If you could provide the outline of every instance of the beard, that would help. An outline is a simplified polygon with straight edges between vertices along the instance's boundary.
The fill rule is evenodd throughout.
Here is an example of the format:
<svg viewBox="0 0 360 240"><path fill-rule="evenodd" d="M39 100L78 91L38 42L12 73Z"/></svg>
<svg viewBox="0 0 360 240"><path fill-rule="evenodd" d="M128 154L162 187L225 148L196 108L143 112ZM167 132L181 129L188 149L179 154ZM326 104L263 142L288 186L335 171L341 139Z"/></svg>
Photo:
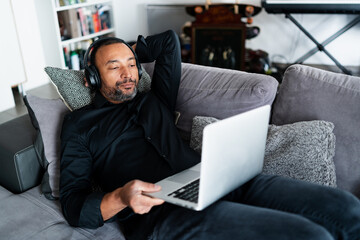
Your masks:
<svg viewBox="0 0 360 240"><path fill-rule="evenodd" d="M124 83L130 82L131 83L132 82L136 84L136 81L135 79L127 79L123 81L118 81L116 82L116 86L113 88L109 87L105 87L103 91L103 95L104 94L106 98L113 100L111 101L121 102L131 100L135 97L138 91L137 85L135 85L135 86L132 92L128 93L124 93L120 88L120 85Z"/></svg>

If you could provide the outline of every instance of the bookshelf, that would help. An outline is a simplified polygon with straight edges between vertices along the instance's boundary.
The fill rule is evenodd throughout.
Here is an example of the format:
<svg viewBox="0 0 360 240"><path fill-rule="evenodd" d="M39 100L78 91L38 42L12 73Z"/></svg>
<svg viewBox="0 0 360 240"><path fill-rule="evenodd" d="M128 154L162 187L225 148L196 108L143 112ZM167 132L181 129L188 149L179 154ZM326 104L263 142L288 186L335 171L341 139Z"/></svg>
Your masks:
<svg viewBox="0 0 360 240"><path fill-rule="evenodd" d="M79 69L83 69L82 62L83 56L86 50L91 43L98 38L105 36L115 36L115 23L113 19L113 0L52 0L52 5L54 20L56 27L56 34L58 55L61 59L61 68Z"/></svg>

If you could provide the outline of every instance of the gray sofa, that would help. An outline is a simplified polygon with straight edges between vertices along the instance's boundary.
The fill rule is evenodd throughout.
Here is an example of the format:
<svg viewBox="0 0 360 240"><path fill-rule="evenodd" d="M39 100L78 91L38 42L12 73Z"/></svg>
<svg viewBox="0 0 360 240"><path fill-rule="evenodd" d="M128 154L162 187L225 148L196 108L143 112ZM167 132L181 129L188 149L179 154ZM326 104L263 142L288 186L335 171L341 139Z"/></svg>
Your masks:
<svg viewBox="0 0 360 240"><path fill-rule="evenodd" d="M190 143L194 140L192 133L198 131L193 123L194 116L209 117L221 119L267 104L272 104L272 114L264 170L267 174L277 174L340 188L351 192L360 198L360 107L360 78L333 73L301 65L294 65L288 68L281 85L273 78L269 76L201 66L183 63L183 73L177 101L177 110L180 114L177 125L184 140ZM0 125L0 239L124 239L119 224L111 221L98 229L75 228L68 225L61 212L59 202L45 198L40 184L44 171L34 144L37 133L31 122L28 114ZM151 76L153 64L146 64L145 69Z"/></svg>

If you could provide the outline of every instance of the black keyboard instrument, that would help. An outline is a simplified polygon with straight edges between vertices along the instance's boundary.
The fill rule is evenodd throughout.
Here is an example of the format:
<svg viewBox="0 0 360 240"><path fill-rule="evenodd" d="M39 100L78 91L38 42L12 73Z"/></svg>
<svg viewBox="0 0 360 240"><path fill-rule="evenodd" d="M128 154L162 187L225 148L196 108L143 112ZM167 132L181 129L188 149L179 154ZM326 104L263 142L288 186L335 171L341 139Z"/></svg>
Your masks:
<svg viewBox="0 0 360 240"><path fill-rule="evenodd" d="M360 0L262 0L262 7L269 13L319 13L356 14L360 14Z"/></svg>

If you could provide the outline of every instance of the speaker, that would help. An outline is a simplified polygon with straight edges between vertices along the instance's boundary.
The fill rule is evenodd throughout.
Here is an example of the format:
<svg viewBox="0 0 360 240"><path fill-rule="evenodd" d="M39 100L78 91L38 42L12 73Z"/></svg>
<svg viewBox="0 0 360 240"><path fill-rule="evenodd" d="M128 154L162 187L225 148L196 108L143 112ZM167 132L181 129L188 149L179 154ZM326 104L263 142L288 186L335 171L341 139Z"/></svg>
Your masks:
<svg viewBox="0 0 360 240"><path fill-rule="evenodd" d="M91 61L91 54L95 51L93 50L97 49L105 43L109 41L113 41L115 43L122 43L126 45L132 52L134 55L136 63L136 66L138 70L139 80L140 80L142 74L142 70L141 65L133 48L123 40L115 37L105 37L97 40L90 45L86 52L84 56L84 60L83 64L85 69L85 72L84 70L86 80L91 88L91 89L95 90L100 88L101 86L101 79L98 70L95 65L95 63Z"/></svg>

